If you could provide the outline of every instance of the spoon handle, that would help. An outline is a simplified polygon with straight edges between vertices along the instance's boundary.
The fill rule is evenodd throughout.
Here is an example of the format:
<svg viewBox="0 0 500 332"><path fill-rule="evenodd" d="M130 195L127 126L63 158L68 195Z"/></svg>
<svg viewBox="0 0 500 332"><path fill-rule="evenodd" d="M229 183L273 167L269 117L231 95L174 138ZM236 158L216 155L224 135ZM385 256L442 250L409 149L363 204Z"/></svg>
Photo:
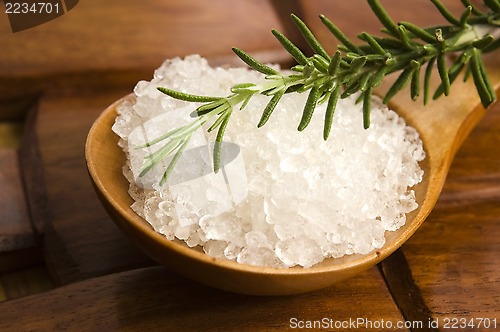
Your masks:
<svg viewBox="0 0 500 332"><path fill-rule="evenodd" d="M486 112L482 105L472 78L463 83L463 76L457 78L452 85L449 96L442 96L438 99L430 101L425 107L421 100L412 101L409 96L409 91L403 91L394 97L389 106L405 118L406 122L418 130L423 141L425 149L431 158L430 162L435 170L447 171L456 152L469 133L477 124ZM497 96L500 92L500 60L492 54L486 58L486 69ZM431 90L439 85L440 81L438 74L433 72L431 83ZM391 82L385 84L384 88L388 88Z"/></svg>

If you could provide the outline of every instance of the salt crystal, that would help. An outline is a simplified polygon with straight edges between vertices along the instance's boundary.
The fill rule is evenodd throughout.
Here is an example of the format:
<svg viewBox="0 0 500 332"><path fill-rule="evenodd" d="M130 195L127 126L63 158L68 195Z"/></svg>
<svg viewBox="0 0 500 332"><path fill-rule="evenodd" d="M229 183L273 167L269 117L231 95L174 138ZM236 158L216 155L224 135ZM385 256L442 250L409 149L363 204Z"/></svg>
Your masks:
<svg viewBox="0 0 500 332"><path fill-rule="evenodd" d="M225 254L224 256L224 251L228 244L223 241L219 241L209 240L204 243L203 248L206 254L207 254L216 258L222 259L226 259Z"/></svg>
<svg viewBox="0 0 500 332"><path fill-rule="evenodd" d="M257 230L252 230L245 234L245 238L246 244L250 247L271 247L271 245L267 237L264 233Z"/></svg>
<svg viewBox="0 0 500 332"><path fill-rule="evenodd" d="M292 238L280 241L276 245L276 254L281 261L288 266L301 265L305 267L310 267L318 263L324 259L322 251L316 242L306 237L302 237L300 238Z"/></svg>
<svg viewBox="0 0 500 332"><path fill-rule="evenodd" d="M283 268L287 266L275 255L274 250L267 248L260 247L258 248L250 248L243 248L237 257L237 262L242 264L246 264L260 266L268 266L278 268Z"/></svg>
<svg viewBox="0 0 500 332"><path fill-rule="evenodd" d="M197 130L165 186L159 186L159 181L168 164L168 158L143 177L139 176L144 157L160 148L162 144L139 150L137 146L161 135L169 130L194 121L189 115L197 106L165 96L156 89L161 86L188 93L225 96L232 85L245 82L263 82L262 74L242 68L210 68L206 60L196 54L183 58L168 59L155 72L152 81L140 81L135 88L136 103L125 102L118 107L118 114L113 129L121 138L119 144L129 157L123 171L130 184L129 194L133 199L132 209L149 222L155 230L170 239L184 240L189 247L199 246L210 256L246 264L284 268L297 265L309 268L327 258L335 258L356 253L365 254L382 247L385 242L384 232L396 230L405 223L407 214L417 208L413 186L422 181L423 172L418 163L426 157L417 130L405 125L404 120L376 100L372 104L370 129L363 129L361 105L354 104L357 96L339 100L328 141L321 139L325 105L318 106L308 127L302 133L296 130L308 94L287 94L280 101L265 127L257 129L257 124L269 97L256 95L243 110L233 112L224 138L227 149L223 149L222 170L216 174L212 170L213 135L206 134L205 128Z"/></svg>
<svg viewBox="0 0 500 332"><path fill-rule="evenodd" d="M242 249L243 248L233 243L230 243L224 250L224 256L229 260L236 260L238 256L241 253Z"/></svg>

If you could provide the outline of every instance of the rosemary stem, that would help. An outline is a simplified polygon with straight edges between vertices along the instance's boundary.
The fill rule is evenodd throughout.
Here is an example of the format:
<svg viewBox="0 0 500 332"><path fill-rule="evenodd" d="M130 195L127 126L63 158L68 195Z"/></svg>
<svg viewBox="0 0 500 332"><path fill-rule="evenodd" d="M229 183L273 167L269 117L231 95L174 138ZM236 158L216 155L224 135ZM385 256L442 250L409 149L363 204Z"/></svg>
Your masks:
<svg viewBox="0 0 500 332"><path fill-rule="evenodd" d="M240 83L231 87L231 93L225 97L200 96L183 93L160 87L160 91L171 97L190 102L203 103L191 114L198 119L193 123L165 134L143 145L144 148L165 140L165 147L149 157L142 172L149 170L164 154L179 153L193 132L209 121L208 131L217 130L217 143L221 142L234 107L240 105L241 111L255 95L263 95L270 97L257 126L260 127L266 123L285 92L309 93L298 130L303 130L307 127L317 105L328 100L322 138L328 139L334 111L338 100L359 92L358 101L363 101L363 124L366 129L370 123L370 101L373 90L381 83L385 76L395 72L401 72L383 99L386 103L407 84L411 82L411 99L416 100L422 89L424 106L429 98L429 81L436 66L442 83L436 90L433 98L437 98L443 94L447 95L453 82L464 68L473 78L484 107L490 105L496 97L485 70L481 54L500 49L500 0L484 0L482 8L472 6L470 0L460 0L465 8L461 15L455 17L440 0L431 0L449 24L423 28L409 22L396 23L382 6L379 0L368 0L368 4L383 26L387 37L378 37L364 32L358 35L361 45L355 44L333 23L322 14L320 18L324 25L340 42L335 53L331 57L303 21L296 16L291 17L315 54L309 58L285 36L276 30L271 31L284 48L299 64L292 68L293 74L287 74L262 63L240 49L232 49L250 68L264 74L266 79L258 83ZM214 151L214 169L219 168L220 143ZM451 54L456 55L454 62L450 65L445 57ZM420 79L420 72L425 66L423 84Z"/></svg>

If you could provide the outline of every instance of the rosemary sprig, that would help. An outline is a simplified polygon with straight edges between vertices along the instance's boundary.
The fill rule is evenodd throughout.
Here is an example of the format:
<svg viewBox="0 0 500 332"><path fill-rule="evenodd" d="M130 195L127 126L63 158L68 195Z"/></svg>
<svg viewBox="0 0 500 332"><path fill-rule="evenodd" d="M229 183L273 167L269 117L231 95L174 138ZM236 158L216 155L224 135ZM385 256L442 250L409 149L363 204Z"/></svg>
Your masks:
<svg viewBox="0 0 500 332"><path fill-rule="evenodd" d="M174 98L195 103L203 103L191 115L196 118L193 123L174 130L148 143L147 146L166 141L163 147L145 159L140 175L147 172L166 155L175 154L161 181L165 182L194 131L207 122L212 121L208 131L218 130L214 147L214 172L220 169L221 144L234 107L238 105L242 110L255 94L269 95L270 99L263 112L257 127L265 125L285 93L309 93L298 128L299 132L306 129L318 104L327 102L323 133L323 139L328 139L336 106L339 98L345 98L356 93L360 95L358 100L363 102L363 127L368 128L370 124L370 102L373 91L382 81L386 75L396 72L401 72L384 97L382 102L387 103L409 83L411 98L415 101L423 90L423 103L427 103L430 93L430 75L436 66L441 82L434 94L433 99L448 94L455 79L465 69L464 79L472 76L483 106L487 107L497 98L488 78L481 55L499 49L500 43L491 33L500 26L500 0L483 0L484 6L480 9L466 0L461 0L465 8L460 17L455 17L440 0L431 0L435 7L449 23L448 25L421 28L409 22L395 23L377 0L367 0L372 10L383 26L384 38L364 32L359 35L360 45L353 42L332 22L322 14L319 18L325 26L340 42L335 53L330 56L305 23L294 14L290 17L315 54L309 57L279 31L271 30L284 49L299 63L292 68L294 74L284 74L258 61L239 48L233 48L233 52L251 68L265 75L265 80L259 84L245 83L234 85L226 97L217 97L193 95L164 88L157 88L162 92ZM456 60L448 68L446 59L449 54L456 54ZM424 70L423 88L421 89L420 71Z"/></svg>

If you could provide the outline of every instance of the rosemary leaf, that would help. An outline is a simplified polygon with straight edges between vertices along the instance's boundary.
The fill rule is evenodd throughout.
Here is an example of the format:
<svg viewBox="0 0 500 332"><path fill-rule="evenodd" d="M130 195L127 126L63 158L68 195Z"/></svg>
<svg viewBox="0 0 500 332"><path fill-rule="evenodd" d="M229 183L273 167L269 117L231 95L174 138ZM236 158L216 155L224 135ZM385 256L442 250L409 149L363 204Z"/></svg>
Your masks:
<svg viewBox="0 0 500 332"><path fill-rule="evenodd" d="M257 126L259 128L266 124L279 101L282 97L284 95L284 91L281 91L273 96L266 106L264 110L260 120Z"/></svg>
<svg viewBox="0 0 500 332"><path fill-rule="evenodd" d="M448 73L450 84L451 85L455 80L464 67L466 62L468 62L471 56L464 52L462 55L456 58L449 70ZM443 83L441 83L436 90L433 97L434 100L439 98L444 92L444 87Z"/></svg>
<svg viewBox="0 0 500 332"><path fill-rule="evenodd" d="M301 65L307 65L308 61L307 57L303 54L303 52L286 37L280 32L276 30L272 30L273 35L274 35L289 54Z"/></svg>
<svg viewBox="0 0 500 332"><path fill-rule="evenodd" d="M473 7L469 5L469 7L468 5L462 14L461 14L459 22L460 27L465 28L467 24L467 22L473 11Z"/></svg>
<svg viewBox="0 0 500 332"><path fill-rule="evenodd" d="M437 64L438 72L442 82L443 88L443 92L445 96L448 96L450 91L450 80L448 72L446 66L446 56L444 52L440 52L437 57Z"/></svg>
<svg viewBox="0 0 500 332"><path fill-rule="evenodd" d="M314 79L309 79L301 86L297 89L298 94L299 93L302 93L307 91L311 89L312 87L316 85L316 83Z"/></svg>
<svg viewBox="0 0 500 332"><path fill-rule="evenodd" d="M411 98L414 102L417 99L420 94L420 63L418 67L418 68L414 70L411 80L410 90Z"/></svg>
<svg viewBox="0 0 500 332"><path fill-rule="evenodd" d="M368 129L370 126L370 119L371 105L372 89L370 86L363 94L363 125L364 129Z"/></svg>
<svg viewBox="0 0 500 332"><path fill-rule="evenodd" d="M186 126L182 126L174 129L170 131L165 134L158 137L157 138L147 142L144 144L136 146L135 148L138 149L149 147L154 145L160 142L181 131L185 130Z"/></svg>
<svg viewBox="0 0 500 332"><path fill-rule="evenodd" d="M210 113L219 115L227 110L228 106L229 108L230 106L225 99L224 102L221 103L217 106L209 108L205 108L201 109L201 107L200 107L191 113L190 116L195 117L197 116L200 117Z"/></svg>
<svg viewBox="0 0 500 332"><path fill-rule="evenodd" d="M399 25L398 27L399 37L401 41L405 48L410 50L413 49L412 44L412 43L408 34L408 30L403 25Z"/></svg>
<svg viewBox="0 0 500 332"><path fill-rule="evenodd" d="M254 83L243 83L241 84L237 84L231 87L231 92L236 94L240 93L251 92L249 93L257 92L258 90L258 88L256 84Z"/></svg>
<svg viewBox="0 0 500 332"><path fill-rule="evenodd" d="M347 36L332 22L326 17L324 15L320 15L320 18L323 23L338 40L349 50L355 53L359 54L363 54L363 53L355 44L351 42Z"/></svg>
<svg viewBox="0 0 500 332"><path fill-rule="evenodd" d="M489 52L491 52L499 48L500 48L500 38L497 38L488 46L482 50L484 53Z"/></svg>
<svg viewBox="0 0 500 332"><path fill-rule="evenodd" d="M423 29L411 23L407 22L401 22L400 25L404 26L406 29L422 40L426 42L432 44L436 42L435 36L434 36Z"/></svg>
<svg viewBox="0 0 500 332"><path fill-rule="evenodd" d="M165 134L158 137L157 138L147 142L144 144L136 147L137 149L149 147L154 145L168 138L175 140L179 138L190 134L199 128L204 124L205 120L201 119L197 119L196 121L180 127L174 129L170 131Z"/></svg>
<svg viewBox="0 0 500 332"><path fill-rule="evenodd" d="M161 87L156 88L161 92L167 95L176 99L191 102L210 102L215 101L221 99L221 97L204 96L189 94L177 91L162 87Z"/></svg>
<svg viewBox="0 0 500 332"><path fill-rule="evenodd" d="M452 69L451 67L448 73L450 84L451 85L455 80L458 76L459 74L462 70L465 65L463 64L461 64L457 67ZM441 83L436 90L434 95L433 98L435 100L439 98L444 92L444 85Z"/></svg>
<svg viewBox="0 0 500 332"><path fill-rule="evenodd" d="M262 95L270 96L274 95L279 92L282 91L286 90L286 86L282 85L281 85L270 89L271 90L266 90L260 93L264 94Z"/></svg>
<svg viewBox="0 0 500 332"><path fill-rule="evenodd" d="M180 157L184 151L191 138L191 134L184 139L184 140L182 144L177 150L177 151L172 159L169 164L165 172L164 172L160 181L160 186L162 186L168 179L172 172Z"/></svg>
<svg viewBox="0 0 500 332"><path fill-rule="evenodd" d="M368 54L363 56L366 58L367 62L385 62L386 59L392 55L389 53L385 54L387 55L373 54Z"/></svg>
<svg viewBox="0 0 500 332"><path fill-rule="evenodd" d="M227 111L221 114L207 130L207 132L211 132L219 126L227 116L227 114L230 114L231 112L231 110L229 108Z"/></svg>
<svg viewBox="0 0 500 332"><path fill-rule="evenodd" d="M327 140L330 134L331 128L333 122L333 118L335 110L340 94L341 90L340 85L336 85L333 89L330 95L327 106L325 114L324 124L323 135L324 140Z"/></svg>
<svg viewBox="0 0 500 332"><path fill-rule="evenodd" d="M428 63L425 71L424 80L424 105L426 105L428 101L430 93L430 81L435 61L436 61L436 57L431 58Z"/></svg>
<svg viewBox="0 0 500 332"><path fill-rule="evenodd" d="M360 93L357 97L355 101L355 105L357 105L362 102L364 98L364 94L362 93Z"/></svg>
<svg viewBox="0 0 500 332"><path fill-rule="evenodd" d="M340 51L336 51L333 57L331 58L328 69L328 74L333 77L335 76L338 69L340 65L341 58L341 54Z"/></svg>
<svg viewBox="0 0 500 332"><path fill-rule="evenodd" d="M251 99L253 95L248 95L244 100L241 105L240 108L240 110L242 110L246 107L248 103Z"/></svg>
<svg viewBox="0 0 500 332"><path fill-rule="evenodd" d="M217 133L216 140L214 146L213 159L214 167L214 171L216 174L220 170L221 152L223 137L227 126L231 115L231 111L225 115Z"/></svg>
<svg viewBox="0 0 500 332"><path fill-rule="evenodd" d="M301 86L301 84L297 83L298 84L290 85L286 88L285 93L293 93L298 92L298 91Z"/></svg>
<svg viewBox="0 0 500 332"><path fill-rule="evenodd" d="M322 104L328 100L332 91L333 86L334 88L335 82L332 80L328 80L328 81L319 87L318 98L318 100L317 105L318 105Z"/></svg>
<svg viewBox="0 0 500 332"><path fill-rule="evenodd" d="M500 26L500 16L488 16L486 21L490 24L495 26L498 27Z"/></svg>
<svg viewBox="0 0 500 332"><path fill-rule="evenodd" d="M375 73L375 74L370 77L370 79L369 83L373 88L378 86L381 83L387 72L388 66L382 66L384 67L380 67Z"/></svg>
<svg viewBox="0 0 500 332"><path fill-rule="evenodd" d="M456 19L453 15L440 0L431 0L431 1L436 7L444 18L454 25L460 25L460 21Z"/></svg>
<svg viewBox="0 0 500 332"><path fill-rule="evenodd" d="M361 76L359 83L359 90L361 91L365 91L367 90L369 86L372 87L369 85L369 81L371 77L371 73L368 72Z"/></svg>
<svg viewBox="0 0 500 332"><path fill-rule="evenodd" d="M500 1L496 0L484 0L484 3L491 9L495 12L497 13L500 12Z"/></svg>
<svg viewBox="0 0 500 332"><path fill-rule="evenodd" d="M361 80L357 79L361 77L361 74L358 74L354 76L347 82L347 85L344 91L341 95L342 100L343 99L346 98L351 95L355 93L359 90L360 85L360 81Z"/></svg>
<svg viewBox="0 0 500 332"><path fill-rule="evenodd" d="M492 44L495 39L492 35L488 34L482 38L472 42L472 46L476 48L481 50L486 48Z"/></svg>
<svg viewBox="0 0 500 332"><path fill-rule="evenodd" d="M388 52L381 46L373 36L365 32L363 32L360 36L360 38L368 43L374 51L375 52L383 56L388 56Z"/></svg>
<svg viewBox="0 0 500 332"><path fill-rule="evenodd" d="M168 155L173 152L176 148L180 146L181 141L177 140L171 140L162 147L159 150L145 158L144 163L141 167L139 177L143 176L148 172L157 164Z"/></svg>
<svg viewBox="0 0 500 332"><path fill-rule="evenodd" d="M481 53L478 49L473 49L471 60L471 69L474 81L479 93L480 97L483 107L487 108L496 98L495 92L491 84L485 71L484 64L481 58Z"/></svg>
<svg viewBox="0 0 500 332"><path fill-rule="evenodd" d="M379 2L380 1L374 0L368 0L368 3L375 14L379 20L387 30L389 33L396 37L398 37L398 31L397 26Z"/></svg>
<svg viewBox="0 0 500 332"><path fill-rule="evenodd" d="M415 70L413 66L408 66L399 76L390 88L383 99L383 103L386 104L391 100L394 95L406 86L412 75L414 70Z"/></svg>
<svg viewBox="0 0 500 332"><path fill-rule="evenodd" d="M463 82L465 82L469 79L471 75L471 71L470 66L467 66L464 74Z"/></svg>
<svg viewBox="0 0 500 332"><path fill-rule="evenodd" d="M311 31L303 21L297 16L293 14L291 16L292 20L295 24L308 44L316 54L321 56L326 59L329 59L329 55L315 37Z"/></svg>
<svg viewBox="0 0 500 332"><path fill-rule="evenodd" d="M212 102L200 106L195 110L199 112L203 112L207 111L209 112L211 111L227 102L225 98L220 98Z"/></svg>
<svg viewBox="0 0 500 332"><path fill-rule="evenodd" d="M475 15L483 15L485 14L481 11L474 5L468 0L461 0L462 4L466 7L471 7L472 13Z"/></svg>
<svg viewBox="0 0 500 332"><path fill-rule="evenodd" d="M350 65L350 71L352 72L356 72L360 70L366 63L366 57L363 56L353 59Z"/></svg>
<svg viewBox="0 0 500 332"><path fill-rule="evenodd" d="M266 75L277 75L280 73L270 67L265 65L258 61L242 50L238 48L234 47L232 49L234 53L250 67L253 69Z"/></svg>
<svg viewBox="0 0 500 332"><path fill-rule="evenodd" d="M326 60L321 56L317 54L314 54L314 56L310 58L313 64L316 69L323 73L327 73L328 71L329 64L327 60Z"/></svg>
<svg viewBox="0 0 500 332"><path fill-rule="evenodd" d="M382 37L372 36L377 42L379 45L385 49L389 50L392 52L400 52L404 51L403 46L400 40L399 39Z"/></svg>
<svg viewBox="0 0 500 332"><path fill-rule="evenodd" d="M301 119L298 127L298 131L303 131L308 125L309 124L313 114L318 98L319 94L319 90L316 86L311 89L307 99Z"/></svg>

